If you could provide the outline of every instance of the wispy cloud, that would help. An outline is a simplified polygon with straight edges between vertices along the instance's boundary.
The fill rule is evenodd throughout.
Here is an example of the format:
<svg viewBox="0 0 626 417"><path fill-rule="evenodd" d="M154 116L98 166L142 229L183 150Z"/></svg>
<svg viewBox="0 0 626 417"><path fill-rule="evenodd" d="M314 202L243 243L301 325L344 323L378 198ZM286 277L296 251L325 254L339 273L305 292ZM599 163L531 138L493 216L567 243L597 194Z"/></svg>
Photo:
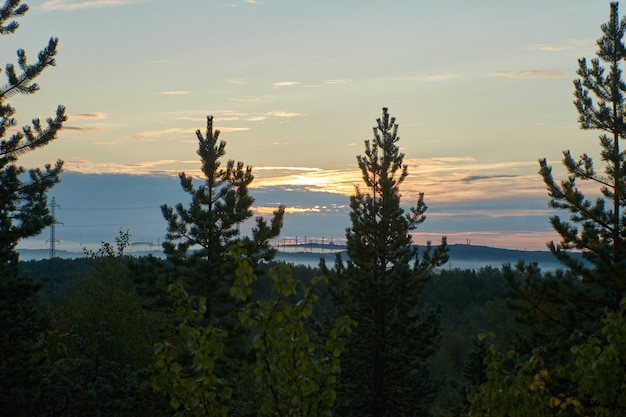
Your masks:
<svg viewBox="0 0 626 417"><path fill-rule="evenodd" d="M318 172L323 170L321 168L313 167L293 167L273 166L264 166L260 167L256 167L255 170L258 171L303 171Z"/></svg>
<svg viewBox="0 0 626 417"><path fill-rule="evenodd" d="M289 118L294 117L301 116L301 113L291 112L279 110L275 111L272 111L264 113L267 116L277 117L284 118Z"/></svg>
<svg viewBox="0 0 626 417"><path fill-rule="evenodd" d="M240 85L244 84L244 80L242 79L230 79L226 80L226 83L231 84Z"/></svg>
<svg viewBox="0 0 626 417"><path fill-rule="evenodd" d="M186 95L191 94L191 91L183 90L175 90L173 91L165 91L157 93L160 95Z"/></svg>
<svg viewBox="0 0 626 417"><path fill-rule="evenodd" d="M273 83L273 86L276 87L286 87L295 86L300 84L300 82L294 81L284 81L280 82L277 82Z"/></svg>
<svg viewBox="0 0 626 417"><path fill-rule="evenodd" d="M533 69L534 70L508 71L495 71L491 73L492 76L510 78L560 78L565 75L560 71L548 70Z"/></svg>
<svg viewBox="0 0 626 417"><path fill-rule="evenodd" d="M46 11L70 11L80 9L101 8L119 6L142 3L146 3L146 0L47 0L39 6L40 9Z"/></svg>
<svg viewBox="0 0 626 417"><path fill-rule="evenodd" d="M183 116L179 116L181 117L177 117L176 120L188 121L197 122L206 122L206 117L201 117Z"/></svg>
<svg viewBox="0 0 626 417"><path fill-rule="evenodd" d="M77 131L81 132L98 131L102 131L103 129L102 127L98 126L79 126L65 125L61 128L64 130Z"/></svg>
<svg viewBox="0 0 626 417"><path fill-rule="evenodd" d="M352 80L348 79L335 79L331 80L326 80L324 83L324 84L329 85L333 85L346 84L352 82Z"/></svg>
<svg viewBox="0 0 626 417"><path fill-rule="evenodd" d="M529 45L529 49L534 50L550 51L551 52L560 51L564 49L562 47L549 44L532 44L534 45Z"/></svg>
<svg viewBox="0 0 626 417"><path fill-rule="evenodd" d="M251 103L256 102L261 102L261 98L257 97L242 97L238 98L234 98L230 99L230 101L239 102Z"/></svg>
<svg viewBox="0 0 626 417"><path fill-rule="evenodd" d="M129 164L125 164L110 162L99 162L84 160L70 160L65 162L65 167L67 171L84 173L85 174L104 174L108 173L117 174L144 175L148 175L163 174L173 176L177 176L181 171L186 171L185 167L192 167L197 170L198 161L194 160L185 160L163 159L164 160L147 161Z"/></svg>
<svg viewBox="0 0 626 417"><path fill-rule="evenodd" d="M429 81L447 81L456 79L463 78L463 75L459 74L442 74L438 75L431 75L423 77L424 80Z"/></svg>
<svg viewBox="0 0 626 417"><path fill-rule="evenodd" d="M102 120L107 118L106 114L102 112L94 112L90 113L69 114L67 119L73 121L78 120Z"/></svg>
<svg viewBox="0 0 626 417"><path fill-rule="evenodd" d="M139 140L149 140L157 138L175 138L188 135L193 133L197 129L183 128L169 128L161 130L156 130L140 132L136 134L131 136L132 139Z"/></svg>
<svg viewBox="0 0 626 417"><path fill-rule="evenodd" d="M249 127L218 127L218 130L225 133L228 132L235 132L248 131L252 129Z"/></svg>

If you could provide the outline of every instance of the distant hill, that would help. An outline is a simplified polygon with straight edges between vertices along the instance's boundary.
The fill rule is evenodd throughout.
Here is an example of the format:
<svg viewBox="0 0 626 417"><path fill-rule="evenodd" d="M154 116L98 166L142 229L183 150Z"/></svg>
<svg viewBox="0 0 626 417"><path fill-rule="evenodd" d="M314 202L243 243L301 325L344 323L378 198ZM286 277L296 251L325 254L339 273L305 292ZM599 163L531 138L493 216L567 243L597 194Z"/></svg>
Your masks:
<svg viewBox="0 0 626 417"><path fill-rule="evenodd" d="M501 267L504 263L514 264L521 260L530 263L537 263L543 270L554 270L562 267L549 251L528 251L462 244L451 244L449 248L449 261L444 267L449 268L476 269L485 266ZM346 259L345 246L341 245L325 246L323 248L318 245L314 248L307 248L300 250L291 247L288 252L282 251L278 253L277 258L289 263L317 266L321 257L324 257L328 266L332 266L337 252L341 253L343 258Z"/></svg>
<svg viewBox="0 0 626 417"><path fill-rule="evenodd" d="M449 262L443 267L448 268L475 269L485 266L501 267L505 263L514 264L521 260L530 263L537 263L543 270L552 270L563 267L555 259L549 251L528 251L462 244L451 244L449 248ZM347 258L344 245L332 244L316 244L312 246L292 246L278 252L277 259L289 263L306 265L314 267L318 265L320 258L324 257L328 266L332 266L335 259L336 253L341 253L343 258ZM48 259L49 251L45 249L20 249L20 260L29 260ZM56 255L61 258L78 258L86 256L81 252L73 252L57 250ZM163 256L159 250L131 250L135 256L144 256L150 253L156 256Z"/></svg>

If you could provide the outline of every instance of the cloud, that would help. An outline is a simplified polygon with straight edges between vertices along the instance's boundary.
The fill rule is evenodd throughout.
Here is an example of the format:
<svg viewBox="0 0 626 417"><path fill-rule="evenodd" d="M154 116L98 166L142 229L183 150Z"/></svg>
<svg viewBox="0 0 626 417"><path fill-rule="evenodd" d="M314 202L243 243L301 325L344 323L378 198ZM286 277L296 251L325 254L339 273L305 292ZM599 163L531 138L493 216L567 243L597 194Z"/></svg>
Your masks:
<svg viewBox="0 0 626 417"><path fill-rule="evenodd" d="M194 133L196 129L182 128L167 128L169 129L147 131L141 132L131 136L132 139L139 140L147 140L160 137L164 137L173 138L182 136L192 134Z"/></svg>
<svg viewBox="0 0 626 417"><path fill-rule="evenodd" d="M260 102L261 100L261 98L257 97L242 97L240 98L234 98L230 99L231 101L240 102L251 103L256 102Z"/></svg>
<svg viewBox="0 0 626 417"><path fill-rule="evenodd" d="M424 77L423 79L427 81L447 81L455 79L463 78L463 75L459 74L443 74L439 75L432 75Z"/></svg>
<svg viewBox="0 0 626 417"><path fill-rule="evenodd" d="M335 85L344 84L352 82L352 80L348 79L336 79L332 80L328 80L324 82L324 84L331 85Z"/></svg>
<svg viewBox="0 0 626 417"><path fill-rule="evenodd" d="M198 177L201 174L197 167L200 161L194 160L185 160L163 159L165 160L146 161L126 164L111 162L98 162L83 160L75 160L65 161L65 170L71 172L77 172L85 174L117 174L140 175L158 175L177 176L182 171L188 171L183 167L188 166L194 167L191 172L197 172Z"/></svg>
<svg viewBox="0 0 626 417"><path fill-rule="evenodd" d="M206 117L199 117L183 116L179 116L181 117L177 117L176 120L190 121L197 122L205 122L206 124Z"/></svg>
<svg viewBox="0 0 626 417"><path fill-rule="evenodd" d="M231 84L240 85L244 84L244 80L242 79L230 79L226 80L226 83Z"/></svg>
<svg viewBox="0 0 626 417"><path fill-rule="evenodd" d="M183 90L175 90L173 91L165 91L157 93L160 95L186 95L191 94L191 91Z"/></svg>
<svg viewBox="0 0 626 417"><path fill-rule="evenodd" d="M262 167L256 167L255 170L258 171L305 171L318 172L323 170L321 168L313 167L292 167L272 166L266 166Z"/></svg>
<svg viewBox="0 0 626 417"><path fill-rule="evenodd" d="M269 116L284 118L289 118L294 117L301 116L301 113L282 111L283 110L279 110L275 111L272 111L264 113L264 115Z"/></svg>
<svg viewBox="0 0 626 417"><path fill-rule="evenodd" d="M298 85L300 84L300 82L294 81L285 81L281 82L277 82L273 83L273 86L276 87L288 87Z"/></svg>
<svg viewBox="0 0 626 417"><path fill-rule="evenodd" d="M534 44L529 46L529 49L534 50L550 51L551 52L556 51L560 51L564 48L557 46L556 46L549 44Z"/></svg>
<svg viewBox="0 0 626 417"><path fill-rule="evenodd" d="M252 116L254 117L249 117L245 119L246 121L253 122L263 121L264 120L268 118L265 116Z"/></svg>
<svg viewBox="0 0 626 417"><path fill-rule="evenodd" d="M228 132L233 132L248 131L252 129L248 127L247 127L218 127L218 130L225 133Z"/></svg>
<svg viewBox="0 0 626 417"><path fill-rule="evenodd" d="M77 126L65 125L61 128L64 130L67 130L83 132L94 131L102 131L103 129L102 127L94 126Z"/></svg>
<svg viewBox="0 0 626 417"><path fill-rule="evenodd" d="M94 112L90 113L70 114L68 116L68 120L102 120L107 118L106 114L102 112Z"/></svg>
<svg viewBox="0 0 626 417"><path fill-rule="evenodd" d="M100 8L119 6L134 4L145 3L147 0L48 0L39 6L40 10L49 11L54 11L58 10L65 11L70 11L79 9Z"/></svg>
<svg viewBox="0 0 626 417"><path fill-rule="evenodd" d="M519 177L516 175L505 175L502 174L498 175L476 175L468 176L459 180L465 182L469 182L483 180L495 179L508 178L512 178Z"/></svg>
<svg viewBox="0 0 626 417"><path fill-rule="evenodd" d="M511 71L495 71L491 73L492 76L510 78L560 78L564 76L562 72L551 70L539 70L535 69L533 70Z"/></svg>

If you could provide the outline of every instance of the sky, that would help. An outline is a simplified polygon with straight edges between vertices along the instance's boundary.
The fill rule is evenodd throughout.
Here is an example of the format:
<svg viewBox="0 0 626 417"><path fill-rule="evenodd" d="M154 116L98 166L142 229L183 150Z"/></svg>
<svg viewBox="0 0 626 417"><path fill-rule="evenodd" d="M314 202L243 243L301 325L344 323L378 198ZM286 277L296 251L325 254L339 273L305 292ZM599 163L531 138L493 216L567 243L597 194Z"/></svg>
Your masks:
<svg viewBox="0 0 626 417"><path fill-rule="evenodd" d="M572 92L579 57L594 58L601 24L608 20L609 2L582 0L467 1L269 0L48 0L26 2L30 7L16 34L2 37L1 62L15 62L15 49L24 48L32 61L51 36L59 38L58 62L37 80L42 89L33 96L11 97L20 126L35 117L49 118L59 104L66 106L69 119L55 143L22 157L20 163L31 168L60 159L66 162L62 182L50 193L57 203L59 249L80 243L86 245L114 239L118 229L128 229L135 239L158 243L166 233L158 206L185 200L176 182L179 171L199 176L196 129L204 130L208 114L227 143L227 157L253 166L256 214L266 215L283 203L288 209L281 240L342 239L349 224L349 196L361 181L356 162L384 106L399 123L400 147L410 171L402 189L403 207L414 205L419 192L424 192L428 218L413 235L417 244L447 236L449 243L466 243L541 251L549 240L559 240L549 225L549 215L562 214L549 208L547 192L538 172L538 159L547 158L557 177L565 175L559 165L563 150L599 158L598 132L579 130ZM40 237L23 242L21 246L44 247L49 236L46 231Z"/></svg>

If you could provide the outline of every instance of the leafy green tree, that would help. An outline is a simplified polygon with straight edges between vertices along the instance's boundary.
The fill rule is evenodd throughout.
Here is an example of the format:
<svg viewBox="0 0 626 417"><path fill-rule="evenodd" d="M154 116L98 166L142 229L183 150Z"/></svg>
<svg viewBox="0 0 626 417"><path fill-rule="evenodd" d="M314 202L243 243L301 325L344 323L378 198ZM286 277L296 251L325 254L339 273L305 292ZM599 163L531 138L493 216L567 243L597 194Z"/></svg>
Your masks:
<svg viewBox="0 0 626 417"><path fill-rule="evenodd" d="M575 368L571 375L573 381L577 382L579 387L578 394L579 402L583 403L589 415L604 417L626 414L626 297L621 304L620 310L616 312L609 312L602 318L602 328L599 335L590 337L582 343L573 347L572 352L575 358Z"/></svg>
<svg viewBox="0 0 626 417"><path fill-rule="evenodd" d="M132 281L128 274L127 263L132 256L127 253L130 236L128 232L120 232L115 245L104 241L97 251L85 250L92 268L83 275L72 280L71 288L60 298L62 302L53 313L55 327L41 341L41 354L48 364L48 373L43 380L44 390L41 401L47 405L48 415L53 415L57 412L67 415L110 415L123 416L146 415L161 415L166 404L162 397L154 394L149 383L149 372L153 363L153 345L158 339L159 322L163 320L162 316L142 309L142 299L135 293Z"/></svg>
<svg viewBox="0 0 626 417"><path fill-rule="evenodd" d="M204 317L206 310L206 297L189 295L184 288L183 283L170 285L169 291L176 301L176 314L179 319L176 342L156 343L155 351L157 358L152 384L157 390L167 395L176 417L227 416L232 393L232 388L224 377L218 377L217 363L224 360L224 341L227 336L227 332L205 321Z"/></svg>
<svg viewBox="0 0 626 417"><path fill-rule="evenodd" d="M252 167L230 160L222 167L222 159L226 153L226 142L219 140L220 131L213 128L213 117L208 115L206 133L204 137L200 129L195 133L199 142L198 154L201 160L204 177L202 184L196 184L191 176L181 173L180 180L183 190L192 197L188 208L181 203L173 207L162 205L162 211L168 225L166 240L163 245L168 260L179 267L190 294L206 297L206 319L223 319L233 306L229 293L235 270L228 248L241 242L248 260L255 264L260 260L271 260L276 252L270 245L270 240L278 236L282 227L284 207L278 207L269 223L259 216L250 236L241 236L240 227L253 216L252 207L254 200L249 194L248 188L253 180Z"/></svg>
<svg viewBox="0 0 626 417"><path fill-rule="evenodd" d="M15 117L16 109L8 100L17 95L28 95L36 92L39 87L34 81L44 70L54 65L58 39L51 38L34 63L29 64L24 49L17 50L17 65L7 64L5 68L6 83L0 87L0 326L0 401L4 413L17 416L28 415L36 404L39 388L39 364L35 363L33 353L38 335L47 327L49 322L37 293L40 287L28 279L18 278L18 266L19 256L15 248L21 240L38 234L53 221L48 209L46 195L49 189L58 182L62 164L59 160L54 166L47 165L43 168L26 169L18 163L19 157L44 146L54 140L65 119L64 108L59 105L55 117L48 119L45 128L39 119L33 119L31 124L11 133L17 124ZM0 7L0 35L11 35L20 27L16 19L26 14L29 8L18 0L7 0Z"/></svg>
<svg viewBox="0 0 626 417"><path fill-rule="evenodd" d="M346 316L337 317L326 339L317 346L308 324L312 314L314 305L318 300L318 291L293 278L290 266L283 264L269 271L273 283L271 296L263 299L252 300L240 314L241 323L251 331L253 347L256 354L256 365L254 369L257 385L261 387L265 395L259 409L259 415L286 417L290 416L309 417L331 416L336 398L335 385L340 369L340 357L345 347L345 337L353 325L352 321ZM252 295L251 286L257 278L250 264L244 262L240 265L232 291L239 299L248 300ZM311 285L316 286L319 280L313 279Z"/></svg>
<svg viewBox="0 0 626 417"><path fill-rule="evenodd" d="M357 186L355 195L350 197L351 217L352 226L346 231L348 261L345 265L339 255L331 279L336 303L341 313L348 315L359 324L348 341L342 369L339 389L340 411L342 415L366 416L409 415L425 412L436 391L427 366L427 359L435 352L440 333L439 313L437 308L426 313L418 311L418 300L422 289L430 277L432 270L447 261L445 237L434 250L429 243L421 253L412 243L411 232L425 220L426 206L421 193L415 206L406 214L401 206L400 186L408 174L407 166L403 164L404 154L399 152L396 119L389 116L387 108L383 108L383 114L374 128L374 139L365 141L365 155L356 157L368 192Z"/></svg>
<svg viewBox="0 0 626 417"><path fill-rule="evenodd" d="M234 297L246 303L239 312L241 323L251 333L248 340L257 358L251 370L260 398L254 410L243 409L234 399L249 396L248 392L235 392L243 386L233 382L239 375L228 375L221 363L232 360L225 351L229 335L227 331L205 320L206 298L190 295L181 283L170 286L170 292L176 301L176 314L179 318L176 339L156 345L157 360L152 383L156 389L168 395L176 416L266 415L271 416L330 416L336 397L334 387L339 369L339 359L344 347L344 335L351 329L351 320L346 317L338 318L328 337L321 346L315 344L307 323L317 299L317 292L300 281L294 280L289 267L284 265L270 271L273 291L266 298L254 299L252 286L258 278L251 263L240 255L240 248L233 250L233 262L238 265L231 292Z"/></svg>

